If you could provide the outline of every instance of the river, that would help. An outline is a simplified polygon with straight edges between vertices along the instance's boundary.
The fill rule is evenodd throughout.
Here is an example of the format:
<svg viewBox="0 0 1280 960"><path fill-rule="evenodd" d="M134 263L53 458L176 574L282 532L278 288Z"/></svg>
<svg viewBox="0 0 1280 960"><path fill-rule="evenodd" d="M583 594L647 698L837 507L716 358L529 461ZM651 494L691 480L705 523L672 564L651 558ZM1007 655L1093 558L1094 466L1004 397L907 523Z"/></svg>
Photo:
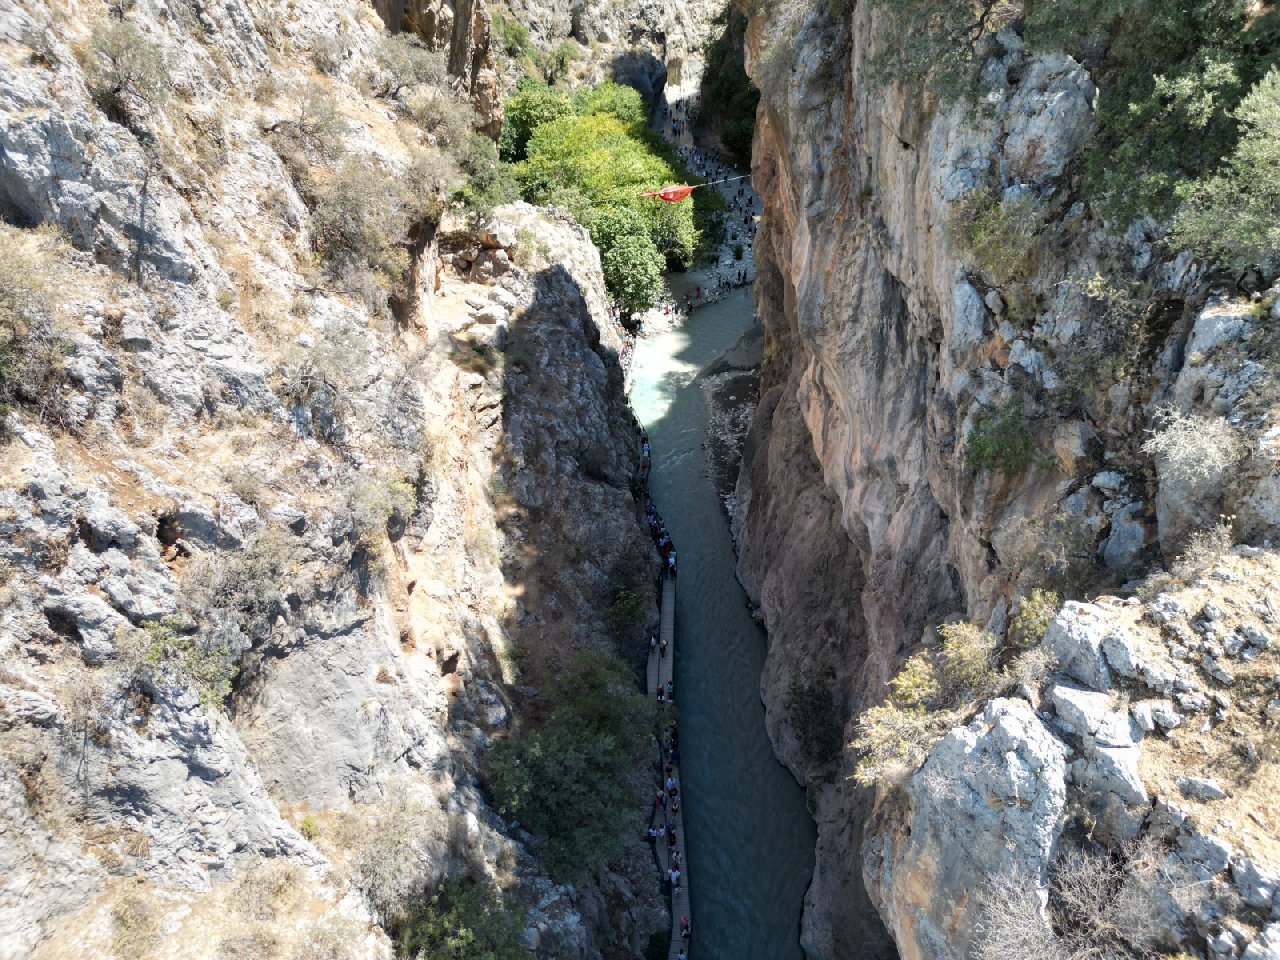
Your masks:
<svg viewBox="0 0 1280 960"><path fill-rule="evenodd" d="M681 733L681 765L693 931L692 956L700 960L802 960L799 936L803 899L812 872L815 829L801 787L774 757L766 732L759 688L768 637L747 610L745 595L735 576L735 556L728 524L711 482L705 448L709 409L695 376L754 326L753 302L745 289L699 309L681 326L643 336L637 342L631 374L631 403L649 434L654 459L649 488L675 543L679 559L676 617L676 695ZM691 274L670 278L677 298L688 284L706 280Z"/></svg>

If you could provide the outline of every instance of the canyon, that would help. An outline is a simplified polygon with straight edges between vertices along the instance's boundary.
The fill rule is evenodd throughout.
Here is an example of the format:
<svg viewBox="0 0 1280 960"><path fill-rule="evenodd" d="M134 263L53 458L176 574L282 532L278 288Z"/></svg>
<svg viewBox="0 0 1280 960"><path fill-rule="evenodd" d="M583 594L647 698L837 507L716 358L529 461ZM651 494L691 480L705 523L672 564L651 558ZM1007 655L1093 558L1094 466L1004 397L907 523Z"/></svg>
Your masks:
<svg viewBox="0 0 1280 960"><path fill-rule="evenodd" d="M1276 358L1280 289L1265 266L1233 274L1177 246L1154 218L1108 219L1082 172L1102 124L1098 63L1031 44L1017 16L984 30L972 49L981 103L884 71L904 24L883 2L482 0L149 0L65 3L0 3L0 302L9 339L57 354L36 390L25 357L0 370L0 959L135 956L323 960L407 956L403 906L463 884L519 905L519 955L592 959L666 955L669 908L640 824L656 770L633 771L637 829L607 861L569 878L551 867L546 841L495 798L489 756L549 722L583 656L607 656L640 674L658 615L654 549L637 480L641 418L659 441L651 490L699 565L679 608L690 768L690 870L719 940L693 941L699 957L804 955L812 960L1074 956L1063 878L1088 876L1117 905L1104 955L1280 958L1280 825L1274 799L1280 501ZM638 89L651 111L713 103L712 88L740 64L759 91L750 177L761 202L750 287L679 322L618 312L592 235L567 212L511 199L444 201L501 178L495 154L519 58L538 56L573 87L612 79ZM985 647L984 675L951 702L929 692L929 731L890 772L867 775L875 719L907 702L912 668L943 671L964 637ZM1033 210L1014 268L983 261L964 216ZM1197 472L1171 441L1197 432L1220 441ZM727 919L746 902L777 908L744 934ZM695 127L709 153L724 126L706 115ZM667 279L677 293L711 275L697 270Z"/></svg>

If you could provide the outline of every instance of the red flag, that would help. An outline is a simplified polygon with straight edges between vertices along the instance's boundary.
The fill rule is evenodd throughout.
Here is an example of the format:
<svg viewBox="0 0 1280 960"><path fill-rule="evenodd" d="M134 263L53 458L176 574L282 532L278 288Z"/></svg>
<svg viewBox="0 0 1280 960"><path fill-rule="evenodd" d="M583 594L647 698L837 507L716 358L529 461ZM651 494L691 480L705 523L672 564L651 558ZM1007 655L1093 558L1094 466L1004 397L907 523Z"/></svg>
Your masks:
<svg viewBox="0 0 1280 960"><path fill-rule="evenodd" d="M647 191L643 193L644 196L658 198L670 203L678 202L687 198L698 186L678 185L668 185L657 191Z"/></svg>

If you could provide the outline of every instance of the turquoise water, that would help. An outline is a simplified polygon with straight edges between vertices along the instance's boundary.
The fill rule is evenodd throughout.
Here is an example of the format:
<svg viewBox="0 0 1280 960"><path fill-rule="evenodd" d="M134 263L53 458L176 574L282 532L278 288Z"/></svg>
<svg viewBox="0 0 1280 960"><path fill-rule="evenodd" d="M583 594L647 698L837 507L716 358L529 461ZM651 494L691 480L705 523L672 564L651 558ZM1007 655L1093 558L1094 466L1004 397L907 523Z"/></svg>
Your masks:
<svg viewBox="0 0 1280 960"><path fill-rule="evenodd" d="M701 960L802 960L799 936L803 898L812 872L815 828L806 808L803 790L774 757L765 729L759 687L767 636L750 615L734 572L735 558L727 522L710 481L703 441L709 415L703 393L693 377L754 325L751 296L744 290L698 310L676 330L647 335L638 341L632 371L631 401L649 434L653 453L651 492L675 543L680 561L676 611L676 697L681 729L682 778L694 937L692 957ZM682 297L685 285L704 281L690 275L673 278L674 293Z"/></svg>

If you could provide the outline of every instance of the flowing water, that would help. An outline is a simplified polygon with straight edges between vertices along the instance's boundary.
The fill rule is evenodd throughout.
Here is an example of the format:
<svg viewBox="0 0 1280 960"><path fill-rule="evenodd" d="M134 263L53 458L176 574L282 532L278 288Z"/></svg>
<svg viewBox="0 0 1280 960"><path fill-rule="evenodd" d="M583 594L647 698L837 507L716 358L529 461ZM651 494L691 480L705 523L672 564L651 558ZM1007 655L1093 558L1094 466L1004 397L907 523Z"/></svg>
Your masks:
<svg viewBox="0 0 1280 960"><path fill-rule="evenodd" d="M766 732L759 687L767 636L749 614L744 593L734 574L735 558L727 521L710 480L704 446L709 409L694 376L753 326L752 299L744 289L719 302L700 308L673 330L646 335L638 340L632 368L631 403L650 436L653 459L650 490L676 546L679 562L676 620L676 696L681 734L682 780L694 939L691 955L698 960L800 960L799 929L804 894L812 871L815 828L806 808L803 790L774 757ZM706 282L691 275L671 278L678 297L687 283Z"/></svg>

